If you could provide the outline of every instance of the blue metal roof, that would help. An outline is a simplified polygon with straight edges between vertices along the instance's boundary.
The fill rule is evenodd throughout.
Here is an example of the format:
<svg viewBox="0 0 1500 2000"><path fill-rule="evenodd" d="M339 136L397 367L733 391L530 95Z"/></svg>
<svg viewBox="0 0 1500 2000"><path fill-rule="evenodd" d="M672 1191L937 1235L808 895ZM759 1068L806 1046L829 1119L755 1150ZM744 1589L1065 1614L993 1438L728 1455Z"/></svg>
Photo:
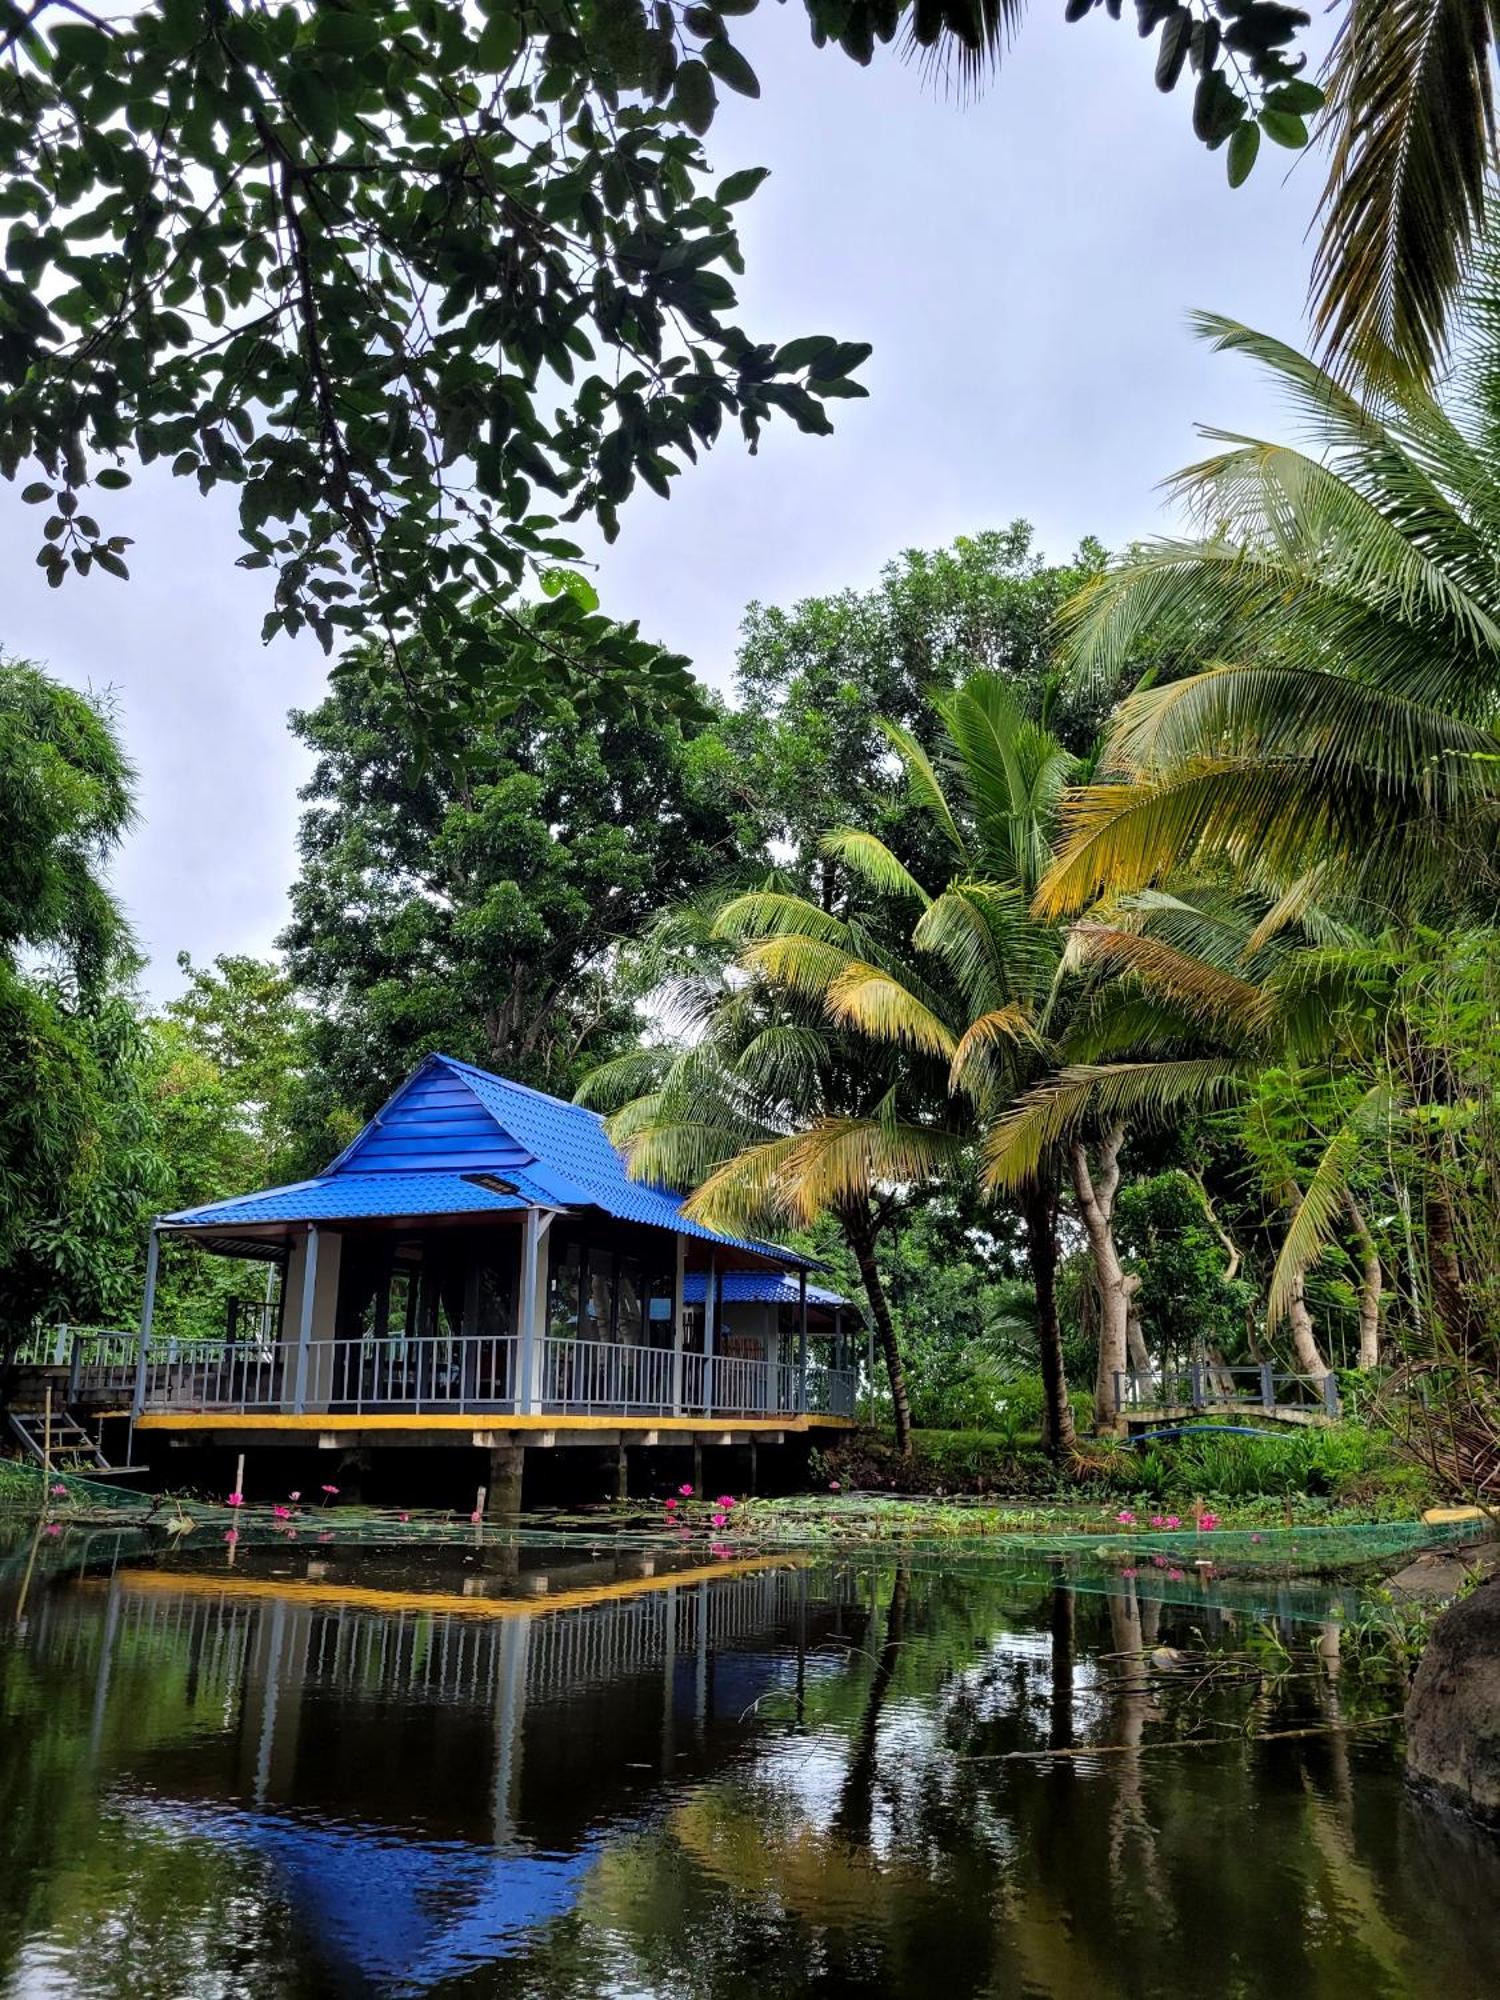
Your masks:
<svg viewBox="0 0 1500 2000"><path fill-rule="evenodd" d="M260 1222L326 1220L483 1213L524 1209L530 1204L521 1194L501 1194L455 1172L414 1172L371 1174L328 1174L308 1181L211 1203L162 1218L171 1224L219 1226Z"/></svg>
<svg viewBox="0 0 1500 2000"><path fill-rule="evenodd" d="M803 1269L816 1261L774 1244L728 1236L683 1216L680 1196L631 1179L598 1114L440 1054L428 1058L322 1175L308 1181L180 1211L161 1219L171 1226L213 1228L258 1223L481 1213L534 1206L564 1209L594 1207L621 1221L668 1230ZM477 1186L476 1176L494 1176L513 1194Z"/></svg>
<svg viewBox="0 0 1500 2000"><path fill-rule="evenodd" d="M799 1286L795 1277L778 1273L752 1272L727 1272L720 1277L721 1296L724 1304L763 1303L796 1306L799 1300ZM809 1305L829 1308L848 1307L851 1301L835 1291L809 1283L805 1291ZM706 1273L690 1273L684 1279L684 1301L689 1304L704 1303L706 1287Z"/></svg>

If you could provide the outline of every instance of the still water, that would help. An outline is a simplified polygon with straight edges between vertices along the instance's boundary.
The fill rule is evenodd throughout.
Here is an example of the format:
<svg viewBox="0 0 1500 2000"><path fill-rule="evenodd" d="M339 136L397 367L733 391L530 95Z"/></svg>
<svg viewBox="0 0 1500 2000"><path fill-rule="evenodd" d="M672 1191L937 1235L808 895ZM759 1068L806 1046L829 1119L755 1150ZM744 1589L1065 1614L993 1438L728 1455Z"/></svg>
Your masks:
<svg viewBox="0 0 1500 2000"><path fill-rule="evenodd" d="M719 1562L629 1550L457 1545L412 1552L271 1550L157 1555L94 1544L32 1584L23 1619L0 1597L0 1994L7 1996L655 1996L699 2000L768 1996L1273 1996L1278 2000L1500 1995L1500 1849L1425 1812L1404 1794L1388 1715L1399 1706L1399 1672L1368 1638L1354 1594L1224 1592L1151 1573L1100 1587L973 1551Z"/></svg>

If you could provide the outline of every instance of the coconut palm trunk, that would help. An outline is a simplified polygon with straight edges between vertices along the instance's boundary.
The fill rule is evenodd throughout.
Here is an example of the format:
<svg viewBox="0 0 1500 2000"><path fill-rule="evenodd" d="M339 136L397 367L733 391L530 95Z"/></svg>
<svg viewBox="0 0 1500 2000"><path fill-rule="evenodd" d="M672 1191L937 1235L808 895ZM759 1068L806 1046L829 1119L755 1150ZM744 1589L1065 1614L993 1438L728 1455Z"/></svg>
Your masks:
<svg viewBox="0 0 1500 2000"><path fill-rule="evenodd" d="M1020 1210L1027 1237L1028 1260L1034 1286L1043 1394L1042 1443L1050 1455L1059 1459L1074 1450L1076 1436L1067 1384L1056 1291L1057 1249L1057 1187L1051 1176L1043 1176L1023 1189L1020 1199Z"/></svg>
<svg viewBox="0 0 1500 2000"><path fill-rule="evenodd" d="M1122 1268L1113 1233L1114 1204L1121 1177L1119 1158L1124 1139L1124 1125L1111 1125L1095 1147L1095 1166L1091 1166L1088 1150L1081 1138L1072 1143L1069 1154L1075 1196L1089 1243L1099 1304L1099 1338L1094 1400L1094 1420L1098 1430L1116 1431L1121 1423L1116 1394L1117 1379L1132 1365L1130 1349L1131 1303L1140 1280Z"/></svg>
<svg viewBox="0 0 1500 2000"><path fill-rule="evenodd" d="M856 1261L869 1304L877 1339L886 1368L892 1397L893 1420L897 1450L902 1457L910 1456L912 1448L912 1422L904 1368L889 1303L879 1271L875 1252L876 1232L869 1222L852 1224L845 1222L845 1232Z"/></svg>
<svg viewBox="0 0 1500 2000"><path fill-rule="evenodd" d="M1361 1275L1357 1291L1359 1326L1358 1366L1362 1371L1378 1368L1380 1356L1380 1316L1383 1275L1381 1261L1374 1240L1362 1211L1351 1193L1345 1195L1344 1207L1359 1246L1361 1265Z"/></svg>

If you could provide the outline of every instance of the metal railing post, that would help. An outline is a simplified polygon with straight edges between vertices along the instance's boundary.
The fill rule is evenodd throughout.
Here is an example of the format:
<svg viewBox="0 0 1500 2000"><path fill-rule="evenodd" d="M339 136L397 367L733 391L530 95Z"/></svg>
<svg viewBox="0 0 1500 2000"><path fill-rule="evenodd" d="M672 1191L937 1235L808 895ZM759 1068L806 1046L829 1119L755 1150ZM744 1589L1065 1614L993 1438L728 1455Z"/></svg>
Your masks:
<svg viewBox="0 0 1500 2000"><path fill-rule="evenodd" d="M1326 1413L1332 1418L1338 1418L1341 1411L1339 1388L1336 1376L1331 1370L1324 1378L1324 1400Z"/></svg>
<svg viewBox="0 0 1500 2000"><path fill-rule="evenodd" d="M145 1404L148 1355L159 1267L159 1229L154 1222L149 1233L145 1284L126 1459L127 1464L133 1462L133 1443L136 1424L143 1412Z"/></svg>

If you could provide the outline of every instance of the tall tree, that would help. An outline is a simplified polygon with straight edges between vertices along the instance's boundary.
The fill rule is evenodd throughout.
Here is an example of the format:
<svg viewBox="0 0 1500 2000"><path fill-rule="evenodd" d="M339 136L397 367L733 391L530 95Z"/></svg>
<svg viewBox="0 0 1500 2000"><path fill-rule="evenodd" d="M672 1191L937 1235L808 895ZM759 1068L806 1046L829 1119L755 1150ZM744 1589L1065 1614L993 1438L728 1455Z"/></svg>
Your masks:
<svg viewBox="0 0 1500 2000"><path fill-rule="evenodd" d="M727 901L721 896L671 914L664 928L677 952L690 941L692 954L667 991L684 1038L623 1054L586 1078L579 1096L610 1114L610 1130L636 1177L692 1191L688 1211L714 1226L770 1233L830 1218L856 1264L888 1375L897 1447L903 1455L911 1450L911 1414L904 1363L877 1252L937 1173L956 1164L962 1141L941 1122L941 1072L881 1038L831 1024L823 1008L777 974L778 952L786 943L858 963L876 977L896 963L879 912L828 913L772 884ZM732 945L758 939L736 961Z"/></svg>
<svg viewBox="0 0 1500 2000"><path fill-rule="evenodd" d="M0 659L0 1365L37 1318L87 1320L119 1311L133 1266L132 1238L157 1177L144 1084L144 1045L135 1012L122 986L133 967L127 930L102 876L104 866L132 817L131 774L106 711L24 662Z"/></svg>
<svg viewBox="0 0 1500 2000"><path fill-rule="evenodd" d="M427 756L363 673L341 676L319 709L294 716L294 729L317 756L300 833L302 864L283 941L290 975L314 1004L309 1037L315 1085L329 1105L367 1116L421 1056L438 1049L565 1094L596 1061L635 1036L639 1020L633 993L618 977L618 952L666 902L697 890L733 857L733 822L722 804L713 743L658 703L492 704L475 724L460 761Z"/></svg>

